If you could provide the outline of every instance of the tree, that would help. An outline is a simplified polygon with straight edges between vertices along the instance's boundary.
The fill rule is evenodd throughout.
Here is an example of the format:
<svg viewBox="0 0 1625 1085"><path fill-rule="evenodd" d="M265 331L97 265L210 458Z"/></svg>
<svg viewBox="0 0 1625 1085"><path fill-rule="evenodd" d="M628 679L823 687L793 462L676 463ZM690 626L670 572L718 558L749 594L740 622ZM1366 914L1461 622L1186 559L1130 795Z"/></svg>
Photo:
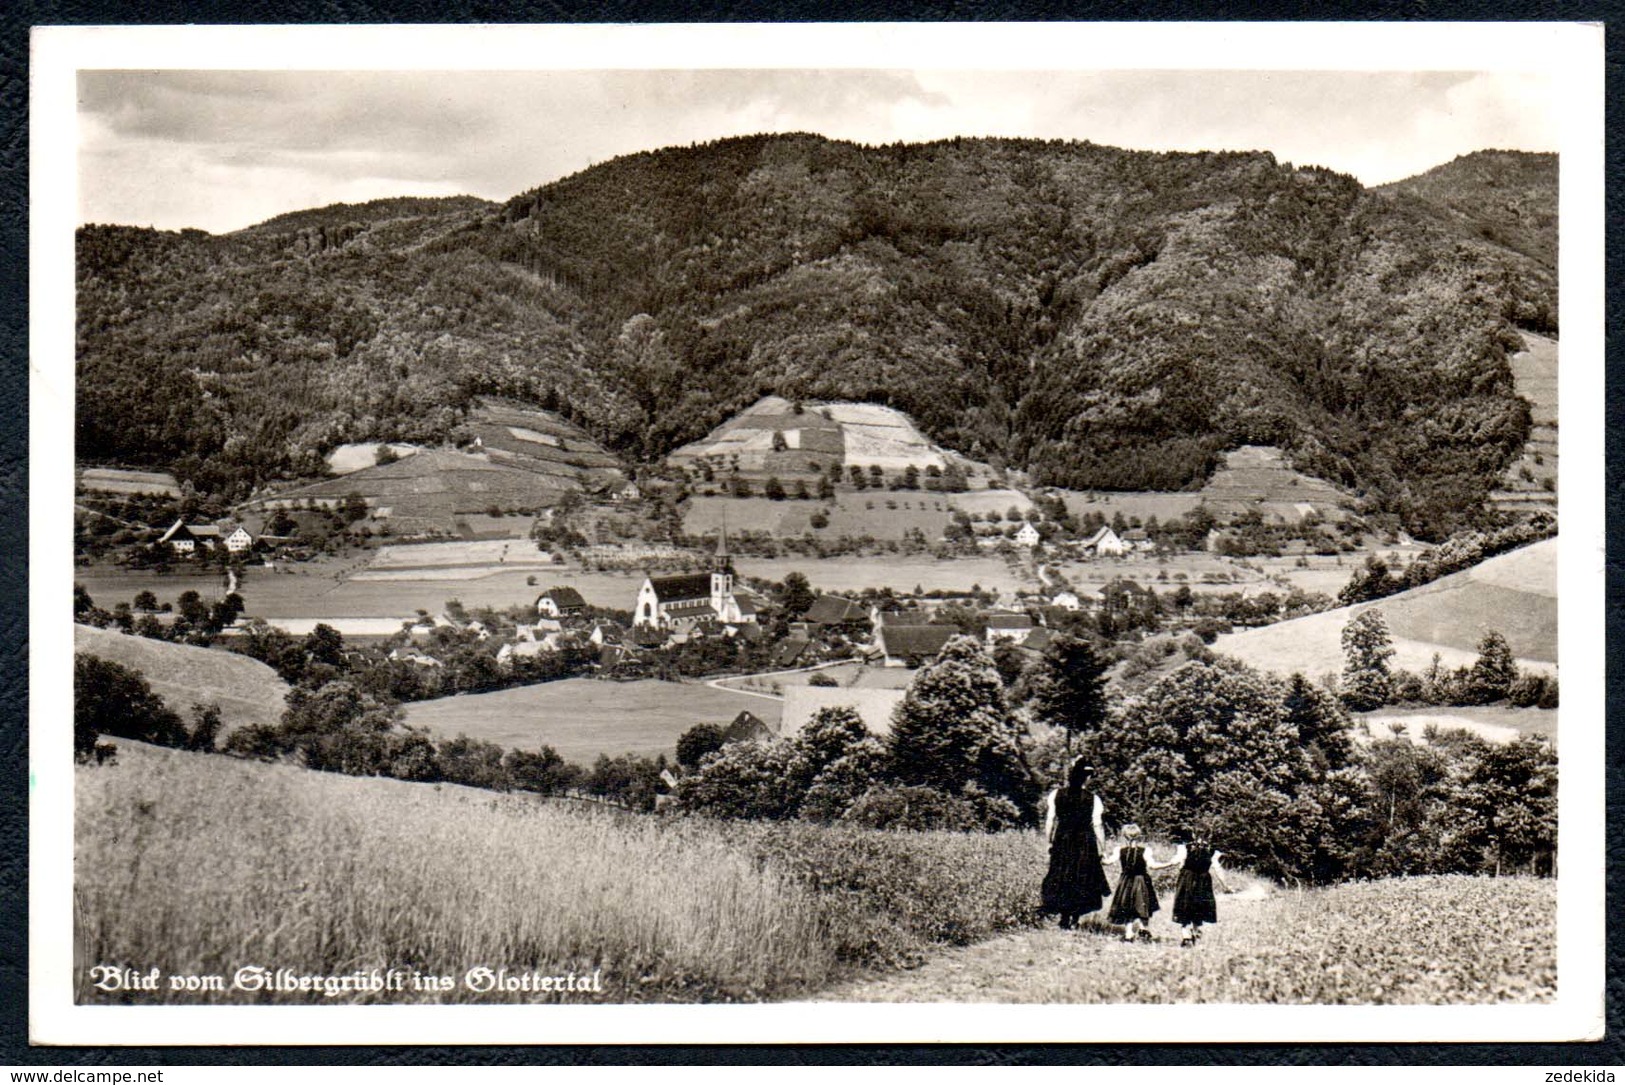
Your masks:
<svg viewBox="0 0 1625 1085"><path fill-rule="evenodd" d="M1380 707L1388 702L1391 691L1391 677L1389 661L1395 654L1386 623L1380 611L1370 608L1357 615L1345 625L1341 639L1345 660L1340 692L1343 702L1354 711L1366 711Z"/></svg>
<svg viewBox="0 0 1625 1085"><path fill-rule="evenodd" d="M786 614L793 618L801 616L812 606L816 599L806 576L798 571L790 571L784 578L781 602Z"/></svg>
<svg viewBox="0 0 1625 1085"><path fill-rule="evenodd" d="M1001 798L1013 804L1021 819L1030 820L1035 809L1037 785L1023 757L1022 730L1005 706L1003 686L992 660L979 641L961 635L949 641L935 661L920 670L894 714L890 746L893 774L903 783L931 787L951 795L981 794Z"/></svg>
<svg viewBox="0 0 1625 1085"><path fill-rule="evenodd" d="M676 758L679 765L690 771L698 769L707 755L721 750L726 743L723 729L715 724L701 723L690 728L679 737L676 746Z"/></svg>
<svg viewBox="0 0 1625 1085"><path fill-rule="evenodd" d="M97 735L109 735L173 747L185 747L189 735L179 717L152 689L141 672L87 653L76 653L74 660L74 732L76 757L83 758L94 749Z"/></svg>
<svg viewBox="0 0 1625 1085"><path fill-rule="evenodd" d="M366 518L368 514L368 507L364 499L359 493L351 492L345 496L339 509L339 515L342 522L348 524L356 522Z"/></svg>
<svg viewBox="0 0 1625 1085"><path fill-rule="evenodd" d="M820 501L830 501L834 499L835 494L833 482L829 476L820 476L817 488L817 496Z"/></svg>
<svg viewBox="0 0 1625 1085"><path fill-rule="evenodd" d="M219 735L223 728L223 722L219 705L213 703L205 704L199 703L192 706L193 722L185 743L185 748L192 751L211 752L215 750Z"/></svg>
<svg viewBox="0 0 1625 1085"><path fill-rule="evenodd" d="M771 443L772 450L776 452L782 452L788 450L788 446L787 441L782 430L775 430L773 433Z"/></svg>
<svg viewBox="0 0 1625 1085"><path fill-rule="evenodd" d="M347 663L342 635L332 627L324 623L318 623L304 639L302 643L303 652L307 665L325 665L341 671L346 668Z"/></svg>
<svg viewBox="0 0 1625 1085"><path fill-rule="evenodd" d="M154 593L149 590L143 590L134 596L133 605L135 610L145 613L151 613L158 611L158 602Z"/></svg>
<svg viewBox="0 0 1625 1085"><path fill-rule="evenodd" d="M1034 712L1037 718L1066 730L1068 752L1074 739L1098 730L1107 715L1106 673L1111 663L1099 654L1089 641L1069 634L1058 634L1051 642L1042 659L1039 675L1035 682Z"/></svg>
<svg viewBox="0 0 1625 1085"><path fill-rule="evenodd" d="M396 462L401 458L393 446L387 443L379 443L375 450L375 465L381 466Z"/></svg>
<svg viewBox="0 0 1625 1085"><path fill-rule="evenodd" d="M1387 564L1375 555L1369 555L1363 567L1355 571L1347 585L1338 593L1338 604L1346 606L1376 600L1398 592L1403 586L1392 574Z"/></svg>
<svg viewBox="0 0 1625 1085"><path fill-rule="evenodd" d="M676 802L682 809L718 818L764 820L777 820L792 817L801 797L784 784L789 771L790 751L788 742L739 742L729 744L706 761L700 770L681 779L675 793Z"/></svg>
<svg viewBox="0 0 1625 1085"><path fill-rule="evenodd" d="M902 488L910 490L915 490L919 489L919 484L920 474L918 468L912 464L907 464L904 470L902 478Z"/></svg>
<svg viewBox="0 0 1625 1085"><path fill-rule="evenodd" d="M1469 700L1474 704L1488 704L1507 698L1518 678L1518 669L1508 642L1500 632L1491 630L1479 641L1477 658L1469 671L1466 684Z"/></svg>
<svg viewBox="0 0 1625 1085"><path fill-rule="evenodd" d="M1295 729L1301 742L1322 769L1328 771L1340 769L1349 764L1354 752L1350 721L1343 706L1322 687L1309 681L1300 673L1294 673L1288 680L1284 709L1286 723Z"/></svg>
<svg viewBox="0 0 1625 1085"><path fill-rule="evenodd" d="M780 480L775 476L770 476L766 481L764 488L765 496L774 501L783 501L787 496Z"/></svg>
<svg viewBox="0 0 1625 1085"><path fill-rule="evenodd" d="M1112 821L1135 821L1152 831L1167 832L1201 828L1244 861L1272 874L1309 875L1304 849L1321 814L1312 793L1319 778L1285 712L1286 684L1233 660L1190 661L1125 703L1079 743L1082 752L1096 768L1096 785Z"/></svg>

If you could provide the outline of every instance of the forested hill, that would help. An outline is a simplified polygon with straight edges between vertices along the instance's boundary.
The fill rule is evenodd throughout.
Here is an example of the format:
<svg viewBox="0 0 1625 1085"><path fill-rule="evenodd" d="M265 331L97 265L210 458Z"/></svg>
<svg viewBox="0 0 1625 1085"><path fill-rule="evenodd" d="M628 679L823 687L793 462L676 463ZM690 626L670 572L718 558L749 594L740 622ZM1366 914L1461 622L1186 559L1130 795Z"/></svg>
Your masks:
<svg viewBox="0 0 1625 1085"><path fill-rule="evenodd" d="M1436 201L1369 192L1348 176L1278 163L1268 154L1151 154L1076 143L973 139L871 148L808 136L749 137L623 157L493 206L438 203L404 218L306 212L226 237L91 226L80 232L79 458L165 464L208 487L229 490L311 466L316 452L344 440L451 436L473 394L490 391L556 405L626 456L652 459L702 434L761 395L884 402L912 413L931 438L974 457L1029 468L1040 482L1108 489L1197 486L1225 448L1248 442L1288 447L1298 468L1353 487L1412 528L1433 536L1469 518L1522 442L1529 422L1504 360L1518 326L1555 330L1555 274L1536 248L1466 233Z"/></svg>
<svg viewBox="0 0 1625 1085"><path fill-rule="evenodd" d="M1555 154L1492 150L1466 154L1417 176L1377 188L1378 192L1417 200L1435 210L1467 236L1508 248L1533 258L1555 276L1557 268L1558 160Z"/></svg>

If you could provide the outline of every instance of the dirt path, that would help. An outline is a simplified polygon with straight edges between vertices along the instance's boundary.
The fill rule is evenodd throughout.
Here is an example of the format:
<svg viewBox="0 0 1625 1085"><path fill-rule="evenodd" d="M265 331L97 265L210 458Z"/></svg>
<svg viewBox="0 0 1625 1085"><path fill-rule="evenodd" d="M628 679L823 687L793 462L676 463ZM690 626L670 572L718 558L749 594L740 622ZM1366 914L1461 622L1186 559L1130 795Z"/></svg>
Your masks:
<svg viewBox="0 0 1625 1085"><path fill-rule="evenodd" d="M1129 984L1144 1002L1185 1000L1195 988L1210 989L1216 973L1223 974L1233 956L1246 951L1253 941L1259 912L1267 910L1274 895L1257 886L1219 897L1220 924L1205 929L1201 944L1188 949L1180 945L1181 929L1172 924L1165 909L1156 915L1151 928L1158 941L1150 944L1124 942L1115 928L1096 926L1073 932L1052 926L1010 934L976 944L944 950L917 969L844 985L824 992L818 1000L841 1002L988 1002L1011 1003L1115 1001L1117 994L1102 998L1098 977L1111 976L1110 990L1121 993L1125 977L1144 976L1144 985Z"/></svg>

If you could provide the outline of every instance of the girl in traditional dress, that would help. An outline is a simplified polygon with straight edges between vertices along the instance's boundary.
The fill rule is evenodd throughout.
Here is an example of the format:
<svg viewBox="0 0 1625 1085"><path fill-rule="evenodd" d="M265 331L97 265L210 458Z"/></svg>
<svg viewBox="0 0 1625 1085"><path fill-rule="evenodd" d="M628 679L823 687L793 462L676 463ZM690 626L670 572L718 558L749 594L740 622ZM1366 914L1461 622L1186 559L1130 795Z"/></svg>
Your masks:
<svg viewBox="0 0 1625 1085"><path fill-rule="evenodd" d="M1049 865L1041 890L1041 914L1059 914L1061 929L1076 929L1079 916L1099 910L1110 889L1102 868L1101 854L1104 840L1102 802L1088 787L1093 770L1080 758L1070 766L1065 786L1052 790L1046 799L1045 836L1049 845Z"/></svg>
<svg viewBox="0 0 1625 1085"><path fill-rule="evenodd" d="M1108 914L1108 922L1125 927L1124 941L1152 941L1149 925L1152 916L1160 907L1149 871L1172 865L1175 860L1159 863L1149 859L1146 849L1140 842L1141 833L1138 825L1130 823L1123 826L1121 831L1124 842L1118 849L1116 857L1120 877Z"/></svg>
<svg viewBox="0 0 1625 1085"><path fill-rule="evenodd" d="M1233 891L1223 876L1218 853L1207 840L1196 836L1188 845L1182 844L1175 861L1182 862L1172 914L1175 923L1188 929L1181 941L1181 946L1193 946L1199 940L1203 923L1217 923L1216 904L1213 887L1215 880L1226 894Z"/></svg>

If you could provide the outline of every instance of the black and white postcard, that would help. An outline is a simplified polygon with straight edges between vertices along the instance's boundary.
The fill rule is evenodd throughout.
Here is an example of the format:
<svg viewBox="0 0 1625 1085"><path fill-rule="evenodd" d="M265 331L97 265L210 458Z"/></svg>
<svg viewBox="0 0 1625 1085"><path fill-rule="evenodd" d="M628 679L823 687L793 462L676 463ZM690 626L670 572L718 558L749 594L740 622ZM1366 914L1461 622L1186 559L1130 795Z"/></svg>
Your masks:
<svg viewBox="0 0 1625 1085"><path fill-rule="evenodd" d="M62 1044L1579 1040L1602 1035L1602 28L1539 23L40 28L34 36L31 267L31 1020L35 1042Z"/></svg>

